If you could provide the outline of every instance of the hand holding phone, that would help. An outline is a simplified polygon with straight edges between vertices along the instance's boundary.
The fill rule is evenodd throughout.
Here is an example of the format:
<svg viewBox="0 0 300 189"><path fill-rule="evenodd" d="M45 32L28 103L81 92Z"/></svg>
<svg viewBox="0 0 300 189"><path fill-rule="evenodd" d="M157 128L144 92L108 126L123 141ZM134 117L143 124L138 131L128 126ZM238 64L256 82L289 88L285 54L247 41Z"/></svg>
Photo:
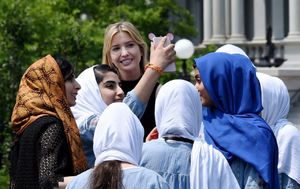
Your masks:
<svg viewBox="0 0 300 189"><path fill-rule="evenodd" d="M149 33L148 38L153 42L155 47L157 46L159 42L162 38L163 37L156 37L155 34L151 33ZM174 61L173 63L169 64L164 70L164 72L175 72L176 70L176 66ZM164 47L170 44L174 37L172 33L169 33L165 36L167 36L167 38L164 44Z"/></svg>

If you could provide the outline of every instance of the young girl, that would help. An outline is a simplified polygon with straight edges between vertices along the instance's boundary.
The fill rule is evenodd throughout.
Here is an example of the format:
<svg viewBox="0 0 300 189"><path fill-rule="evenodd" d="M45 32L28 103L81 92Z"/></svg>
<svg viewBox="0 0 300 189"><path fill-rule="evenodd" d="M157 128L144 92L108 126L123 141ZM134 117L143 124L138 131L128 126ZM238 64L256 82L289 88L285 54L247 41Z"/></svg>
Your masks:
<svg viewBox="0 0 300 189"><path fill-rule="evenodd" d="M67 189L95 188L112 189L119 189L123 188L138 189L142 188L147 189L153 188L158 189L168 189L169 187L165 180L157 173L151 170L138 166L141 156L143 141L144 130L139 120L132 112L126 104L118 102L115 102L108 106L103 112L98 122L95 132L93 149L96 157L95 168L88 170L77 176L67 185Z"/></svg>
<svg viewBox="0 0 300 189"><path fill-rule="evenodd" d="M220 52L214 52L195 59L195 72L196 88L199 90L203 107L203 119L205 140L223 153L230 164L233 171L239 183L241 188L249 188L253 187L262 188L270 188L275 189L279 187L277 170L278 154L278 150L275 137L269 126L259 115L262 109L260 85L256 75L256 71L249 58L240 54L232 54Z"/></svg>
<svg viewBox="0 0 300 189"><path fill-rule="evenodd" d="M93 151L93 138L95 129L98 122L99 117L107 106L108 105L114 102L121 102L124 97L124 93L120 86L120 80L115 70L107 65L97 65L84 70L76 79L82 87L77 96L76 105L71 108L73 114L76 120L77 125L79 129L80 135L86 157L87 157L89 168L94 166L95 157Z"/></svg>
<svg viewBox="0 0 300 189"><path fill-rule="evenodd" d="M158 139L144 143L142 156L140 165L155 171L161 175L169 184L172 189L209 188L213 189L221 187L218 183L222 182L222 187L226 188L236 189L238 185L228 163L221 153L211 146L209 147L205 142L200 141L198 137L202 120L202 107L199 95L195 87L188 81L176 79L168 82L162 86L156 98L155 111L156 125L159 135Z"/></svg>
<svg viewBox="0 0 300 189"><path fill-rule="evenodd" d="M135 89L139 87L137 86L124 97L124 93L121 87L121 82L117 73L115 69L105 64L94 66L85 70L78 76L77 80L82 87L78 94L76 104L75 106L71 108L77 123L80 133L81 138L83 145L85 154L87 158L89 167L93 167L95 159L92 146L93 146L93 138L95 130L99 117L107 106L114 102L120 102L124 101L139 118L142 116L145 110L145 104L139 100L143 97L143 90ZM146 85L142 88L146 90L150 87Z"/></svg>
<svg viewBox="0 0 300 189"><path fill-rule="evenodd" d="M270 126L275 135L278 145L279 151L278 170L280 182L280 188L285 189L300 189L300 163L298 159L300 155L300 151L299 147L300 143L300 132L292 123L287 120L287 116L290 108L290 97L286 86L283 81L279 78L275 77L262 73L257 73L257 76L260 82L262 93L262 103L264 108L261 115Z"/></svg>

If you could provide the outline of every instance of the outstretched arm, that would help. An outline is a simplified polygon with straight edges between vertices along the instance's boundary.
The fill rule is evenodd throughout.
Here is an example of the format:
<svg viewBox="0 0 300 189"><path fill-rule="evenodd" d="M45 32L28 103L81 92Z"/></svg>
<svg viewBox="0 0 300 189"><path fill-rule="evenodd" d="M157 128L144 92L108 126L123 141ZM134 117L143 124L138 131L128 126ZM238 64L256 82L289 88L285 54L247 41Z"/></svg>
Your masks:
<svg viewBox="0 0 300 189"><path fill-rule="evenodd" d="M135 93L142 102L147 103L155 86L155 85L162 73L165 68L170 64L175 61L176 57L175 56L176 53L174 49L174 44L170 44L164 48L164 44L166 40L166 36L162 38L157 47L154 47L154 45L152 42L151 45L150 61L149 64L152 65L148 67L140 80L134 89L133 89Z"/></svg>
<svg viewBox="0 0 300 189"><path fill-rule="evenodd" d="M164 48L164 44L167 37L163 37L159 44L156 48L152 42L151 44L151 48L150 61L149 65L151 65L146 68L145 72L140 80L133 90L127 93L127 95L123 100L140 119L143 115L150 97L154 89L156 84L164 69L170 64L174 62L176 58L175 55L174 44L170 44ZM156 93L159 91L157 89Z"/></svg>

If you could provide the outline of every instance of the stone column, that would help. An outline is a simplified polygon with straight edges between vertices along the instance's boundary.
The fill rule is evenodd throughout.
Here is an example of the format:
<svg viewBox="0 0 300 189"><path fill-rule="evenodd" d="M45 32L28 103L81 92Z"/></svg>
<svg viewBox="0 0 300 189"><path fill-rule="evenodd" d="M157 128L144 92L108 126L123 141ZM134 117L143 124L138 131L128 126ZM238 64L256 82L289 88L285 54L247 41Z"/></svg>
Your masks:
<svg viewBox="0 0 300 189"><path fill-rule="evenodd" d="M204 44L209 42L211 40L212 34L212 1L210 0L204 0L203 3L203 11L204 17L203 31L204 29L203 38L203 42Z"/></svg>
<svg viewBox="0 0 300 189"><path fill-rule="evenodd" d="M224 0L225 2L225 9L224 7L225 11L225 38L228 39L230 37L231 33L231 23L232 25L231 20L231 0Z"/></svg>
<svg viewBox="0 0 300 189"><path fill-rule="evenodd" d="M289 0L289 31L288 35L286 39L289 40L295 40L300 41L300 20L299 22L300 14L300 0Z"/></svg>
<svg viewBox="0 0 300 189"><path fill-rule="evenodd" d="M223 0L212 0L213 6L213 17L212 21L213 26L212 41L216 43L224 43L225 39L225 1Z"/></svg>
<svg viewBox="0 0 300 189"><path fill-rule="evenodd" d="M254 0L254 20L253 42L264 43L265 43L266 37L266 16L265 1L263 0Z"/></svg>
<svg viewBox="0 0 300 189"><path fill-rule="evenodd" d="M280 40L284 38L284 0L273 0L272 3L272 25L273 35L273 39L278 40Z"/></svg>
<svg viewBox="0 0 300 189"><path fill-rule="evenodd" d="M231 0L231 35L229 41L231 43L241 43L245 41L245 34L244 15L244 0Z"/></svg>

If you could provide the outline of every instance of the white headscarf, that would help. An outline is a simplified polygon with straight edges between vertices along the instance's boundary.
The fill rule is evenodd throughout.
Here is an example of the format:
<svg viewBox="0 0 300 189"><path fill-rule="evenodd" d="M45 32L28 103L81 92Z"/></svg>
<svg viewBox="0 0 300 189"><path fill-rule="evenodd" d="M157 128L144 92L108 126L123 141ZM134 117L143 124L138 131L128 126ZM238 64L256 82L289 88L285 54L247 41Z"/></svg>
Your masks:
<svg viewBox="0 0 300 189"><path fill-rule="evenodd" d="M250 59L246 53L240 48L234 45L230 44L225 44L227 45L224 45L217 49L215 52L221 52L231 54L239 54L244 56ZM254 67L256 68L254 64L253 63L252 61L253 68Z"/></svg>
<svg viewBox="0 0 300 189"><path fill-rule="evenodd" d="M184 80L173 80L168 82L161 87L159 92L156 98L155 107L155 117L156 125L160 137L167 135L174 135L186 138L193 140L198 136L202 120L202 107L199 94L196 89L191 83Z"/></svg>
<svg viewBox="0 0 300 189"><path fill-rule="evenodd" d="M111 104L105 109L100 117L94 133L94 140L93 148L96 159L95 166L99 164L104 161L113 160L117 160L137 165L140 160L142 151L143 139L144 134L144 130L139 120L126 104L120 102L116 102Z"/></svg>
<svg viewBox="0 0 300 189"><path fill-rule="evenodd" d="M245 52L240 48L234 45L230 44L225 44L227 45L224 45L217 49L215 52L222 52L232 54L240 54L245 56L249 58Z"/></svg>
<svg viewBox="0 0 300 189"><path fill-rule="evenodd" d="M215 149L214 149L212 145L208 145L204 140L198 139L194 141L191 155L190 182L190 188L199 189L216 189L220 188L241 189L227 161L221 152Z"/></svg>
<svg viewBox="0 0 300 189"><path fill-rule="evenodd" d="M155 111L156 126L158 130L160 137L167 135L175 135L195 140L192 151L191 158L191 167L190 178L191 188L207 188L211 189L220 188L229 188L238 189L239 186L235 177L232 172L230 167L224 156L210 145L198 138L200 128L202 121L202 108L200 96L196 88L191 83L184 80L172 80L162 86L156 98Z"/></svg>
<svg viewBox="0 0 300 189"><path fill-rule="evenodd" d="M81 85L81 89L78 92L78 94L76 98L76 105L73 107L71 107L72 112L76 120L77 126L79 127L83 124L86 119L93 115L101 115L101 114L107 106L103 100L100 92L99 87L96 81L95 75L93 69L94 65L93 67L88 68L81 73L76 79L79 84Z"/></svg>
<svg viewBox="0 0 300 189"><path fill-rule="evenodd" d="M270 126L274 133L278 144L279 153L278 166L278 173L284 173L294 180L300 184L300 163L299 159L300 155L300 131L291 123L287 120L287 116L289 112L290 106L290 99L288 91L285 85L281 79L262 73L257 73L257 76L260 82L262 94L262 99L263 107L262 116Z"/></svg>

